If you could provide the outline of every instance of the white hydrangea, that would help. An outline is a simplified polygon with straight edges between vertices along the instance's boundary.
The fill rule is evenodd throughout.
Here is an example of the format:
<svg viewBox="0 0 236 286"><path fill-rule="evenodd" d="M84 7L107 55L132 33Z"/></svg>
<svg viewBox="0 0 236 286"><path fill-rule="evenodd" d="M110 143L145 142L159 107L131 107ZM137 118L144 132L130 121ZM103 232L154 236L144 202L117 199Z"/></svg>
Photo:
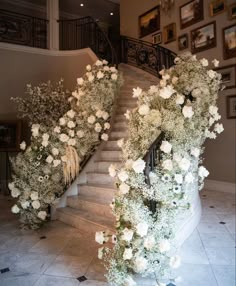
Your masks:
<svg viewBox="0 0 236 286"><path fill-rule="evenodd" d="M14 198L20 197L19 196L21 193L19 189L15 188L14 187L11 191L11 196Z"/></svg>
<svg viewBox="0 0 236 286"><path fill-rule="evenodd" d="M92 68L91 65L87 65L86 68L87 71L91 71Z"/></svg>
<svg viewBox="0 0 236 286"><path fill-rule="evenodd" d="M218 67L219 65L219 61L215 59L212 61L212 62L214 66L214 67Z"/></svg>
<svg viewBox="0 0 236 286"><path fill-rule="evenodd" d="M139 114L142 116L144 116L148 114L150 110L149 106L145 104L144 104L140 105L140 106L138 110Z"/></svg>
<svg viewBox="0 0 236 286"><path fill-rule="evenodd" d="M124 138L120 139L117 141L117 146L120 148L122 148L124 144Z"/></svg>
<svg viewBox="0 0 236 286"><path fill-rule="evenodd" d="M167 154L171 152L172 146L168 141L162 141L162 143L160 147L160 150L164 152L164 153L168 153Z"/></svg>
<svg viewBox="0 0 236 286"><path fill-rule="evenodd" d="M111 76L111 79L115 81L116 81L118 77L117 74L113 73Z"/></svg>
<svg viewBox="0 0 236 286"><path fill-rule="evenodd" d="M192 173L190 172L188 172L185 177L185 182L190 184L194 182L194 177Z"/></svg>
<svg viewBox="0 0 236 286"><path fill-rule="evenodd" d="M168 240L161 240L159 243L159 249L161 253L166 252L168 252L170 249L170 244Z"/></svg>
<svg viewBox="0 0 236 286"><path fill-rule="evenodd" d="M57 159L58 160L53 160L53 167L56 167L60 165L61 164L61 160Z"/></svg>
<svg viewBox="0 0 236 286"><path fill-rule="evenodd" d="M138 87L137 88L133 88L133 96L134 98L138 98L142 93L142 89Z"/></svg>
<svg viewBox="0 0 236 286"><path fill-rule="evenodd" d="M30 202L28 201L23 201L21 202L21 206L24 210L25 209L29 208L30 204Z"/></svg>
<svg viewBox="0 0 236 286"><path fill-rule="evenodd" d="M59 119L59 123L62 127L63 126L66 124L66 121L64 117L63 117Z"/></svg>
<svg viewBox="0 0 236 286"><path fill-rule="evenodd" d="M137 160L133 162L132 167L136 174L137 173L142 173L144 171L146 163L145 162L145 161L140 158L138 159Z"/></svg>
<svg viewBox="0 0 236 286"><path fill-rule="evenodd" d="M129 260L133 257L132 248L126 248L123 254L123 259L125 260Z"/></svg>
<svg viewBox="0 0 236 286"><path fill-rule="evenodd" d="M167 99L171 97L176 91L174 89L172 85L168 85L166 86L161 89L160 90L160 95L159 93L160 97L161 97L165 99Z"/></svg>
<svg viewBox="0 0 236 286"><path fill-rule="evenodd" d="M39 216L37 217L44 221L46 218L47 217L47 213L44 211L40 211L37 216Z"/></svg>
<svg viewBox="0 0 236 286"><path fill-rule="evenodd" d="M76 144L76 139L72 138L70 138L67 143L68 143L69 146L75 146Z"/></svg>
<svg viewBox="0 0 236 286"><path fill-rule="evenodd" d="M39 209L41 205L39 201L37 200L36 200L32 202L32 207L35 209Z"/></svg>
<svg viewBox="0 0 236 286"><path fill-rule="evenodd" d="M192 106L185 105L182 110L182 112L185 118L192 118L193 114L194 116L194 110L193 112Z"/></svg>
<svg viewBox="0 0 236 286"><path fill-rule="evenodd" d="M102 66L103 65L102 61L98 60L97 60L95 64L97 66Z"/></svg>
<svg viewBox="0 0 236 286"><path fill-rule="evenodd" d="M171 159L167 159L162 162L162 166L164 170L172 171L173 167L173 164Z"/></svg>
<svg viewBox="0 0 236 286"><path fill-rule="evenodd" d="M119 186L119 189L122 195L123 194L124 195L128 193L130 189L130 186L125 183L121 183Z"/></svg>
<svg viewBox="0 0 236 286"><path fill-rule="evenodd" d="M148 229L149 227L147 223L146 222L143 222L139 223L136 227L136 232L139 236L143 237L147 235Z"/></svg>
<svg viewBox="0 0 236 286"><path fill-rule="evenodd" d="M122 231L123 233L123 235L121 237L122 240L129 242L132 240L134 234L133 230L126 228Z"/></svg>
<svg viewBox="0 0 236 286"><path fill-rule="evenodd" d="M109 113L105 111L103 111L102 116L103 119L106 120L109 118Z"/></svg>
<svg viewBox="0 0 236 286"><path fill-rule="evenodd" d="M54 132L59 134L61 131L61 127L60 126L56 126L54 129Z"/></svg>

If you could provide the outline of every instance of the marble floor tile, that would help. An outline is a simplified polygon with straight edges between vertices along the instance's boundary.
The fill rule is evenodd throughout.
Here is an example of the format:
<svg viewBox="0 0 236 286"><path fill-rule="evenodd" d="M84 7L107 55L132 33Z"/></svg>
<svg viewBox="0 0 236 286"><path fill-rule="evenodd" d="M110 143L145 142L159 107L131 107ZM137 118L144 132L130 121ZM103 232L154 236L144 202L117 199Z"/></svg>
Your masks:
<svg viewBox="0 0 236 286"><path fill-rule="evenodd" d="M99 246L95 241L94 238L89 238L91 239L85 238L72 238L74 239L70 239L65 247L62 251L61 253L62 255L73 256L82 256L91 255L91 252L94 256L97 252L97 248L98 250Z"/></svg>
<svg viewBox="0 0 236 286"><path fill-rule="evenodd" d="M40 276L35 274L22 273L14 272L6 272L8 273L0 274L0 286L31 286L35 285L36 281L38 280Z"/></svg>
<svg viewBox="0 0 236 286"><path fill-rule="evenodd" d="M216 233L228 233L228 231L225 225L213 222L203 222L201 221L198 226L197 228L200 234L201 233L209 233L207 234Z"/></svg>
<svg viewBox="0 0 236 286"><path fill-rule="evenodd" d="M187 245L184 244L180 249L179 252L179 254L181 257L182 262L188 264L209 264L209 261L204 248L203 246L198 247L194 246L194 247Z"/></svg>
<svg viewBox="0 0 236 286"><path fill-rule="evenodd" d="M88 269L85 275L87 278L91 280L106 281L105 275L106 271L104 265L103 267L102 261L97 258L97 255L93 260Z"/></svg>
<svg viewBox="0 0 236 286"><path fill-rule="evenodd" d="M236 284L235 270L235 266L232 266L212 265L212 268L219 286L235 286Z"/></svg>
<svg viewBox="0 0 236 286"><path fill-rule="evenodd" d="M80 284L82 286L109 286L109 284L105 282L103 282L92 280L87 280Z"/></svg>
<svg viewBox="0 0 236 286"><path fill-rule="evenodd" d="M236 231L236 217L234 213L234 215L228 214L218 214L218 215L220 219L220 221L225 222L225 227L227 228L230 233L235 233Z"/></svg>
<svg viewBox="0 0 236 286"><path fill-rule="evenodd" d="M235 252L235 248L225 248L220 247L216 248L205 248L207 256L211 264L222 265L235 265L235 259L236 261Z"/></svg>
<svg viewBox="0 0 236 286"><path fill-rule="evenodd" d="M71 278L56 277L47 275L42 275L39 279L34 285L35 286L78 286L80 284L78 280Z"/></svg>
<svg viewBox="0 0 236 286"><path fill-rule="evenodd" d="M15 253L7 251L3 251L1 252L0 253L0 269L6 268L10 268L11 269L13 264L23 255L23 253L19 254L20 253Z"/></svg>
<svg viewBox="0 0 236 286"><path fill-rule="evenodd" d="M202 240L203 244L205 248L209 248L228 247L234 247L235 243L232 237L229 233L222 233L212 234L204 233L200 233L200 236Z"/></svg>

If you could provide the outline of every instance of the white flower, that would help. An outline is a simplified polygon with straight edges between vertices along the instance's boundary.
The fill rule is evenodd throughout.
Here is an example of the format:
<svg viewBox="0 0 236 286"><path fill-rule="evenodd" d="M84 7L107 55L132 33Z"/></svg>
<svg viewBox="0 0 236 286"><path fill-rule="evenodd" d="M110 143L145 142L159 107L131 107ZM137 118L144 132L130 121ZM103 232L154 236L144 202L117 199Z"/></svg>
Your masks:
<svg viewBox="0 0 236 286"><path fill-rule="evenodd" d="M122 148L124 144L124 138L121 139L117 141L117 146L120 148Z"/></svg>
<svg viewBox="0 0 236 286"><path fill-rule="evenodd" d="M53 167L56 167L61 164L61 160L54 160L53 163Z"/></svg>
<svg viewBox="0 0 236 286"><path fill-rule="evenodd" d="M123 230L123 234L121 238L123 240L129 242L132 240L134 233L131 229L126 228Z"/></svg>
<svg viewBox="0 0 236 286"><path fill-rule="evenodd" d="M182 190L180 186L178 185L174 186L173 187L173 192L177 194L181 193Z"/></svg>
<svg viewBox="0 0 236 286"><path fill-rule="evenodd" d="M108 169L109 173L109 174L111 177L115 177L116 175L116 169L114 165L112 164L111 164Z"/></svg>
<svg viewBox="0 0 236 286"><path fill-rule="evenodd" d="M11 209L12 213L16 214L20 212L20 210L18 206L16 205L14 205Z"/></svg>
<svg viewBox="0 0 236 286"><path fill-rule="evenodd" d="M106 122L104 125L104 130L106 130L110 129L110 123Z"/></svg>
<svg viewBox="0 0 236 286"><path fill-rule="evenodd" d="M132 159L128 159L125 163L125 168L129 170L131 170L133 165L133 161L134 162Z"/></svg>
<svg viewBox="0 0 236 286"><path fill-rule="evenodd" d="M199 176L202 178L207 177L209 175L209 171L203 166L200 166L198 172Z"/></svg>
<svg viewBox="0 0 236 286"><path fill-rule="evenodd" d="M30 196L31 200L32 200L35 201L33 200L38 200L39 196L38 198L38 192L32 191Z"/></svg>
<svg viewBox="0 0 236 286"><path fill-rule="evenodd" d="M95 128L94 128L96 132L99 132L97 133L101 132L102 128L103 127L99 124L101 123L96 123L95 126Z"/></svg>
<svg viewBox="0 0 236 286"><path fill-rule="evenodd" d="M70 128L70 129L75 127L75 123L73 121L69 121L67 124L68 128Z"/></svg>
<svg viewBox="0 0 236 286"><path fill-rule="evenodd" d="M49 134L45 133L42 135L43 141L48 141L49 137L50 137Z"/></svg>
<svg viewBox="0 0 236 286"><path fill-rule="evenodd" d="M102 61L98 60L97 60L95 64L97 66L102 66L103 65Z"/></svg>
<svg viewBox="0 0 236 286"><path fill-rule="evenodd" d="M113 234L111 238L112 243L115 244L117 243L117 239L116 235Z"/></svg>
<svg viewBox="0 0 236 286"><path fill-rule="evenodd" d="M173 160L177 162L177 163L181 161L182 158L179 154L175 153L173 155Z"/></svg>
<svg viewBox="0 0 236 286"><path fill-rule="evenodd" d="M76 140L74 138L70 138L68 141L68 145L73 146L77 145L76 144Z"/></svg>
<svg viewBox="0 0 236 286"><path fill-rule="evenodd" d="M191 172L188 172L185 177L185 182L190 184L194 182L194 177Z"/></svg>
<svg viewBox="0 0 236 286"><path fill-rule="evenodd" d="M52 153L55 157L56 156L59 154L59 150L56 148L52 148Z"/></svg>
<svg viewBox="0 0 236 286"><path fill-rule="evenodd" d="M119 187L120 192L124 195L128 193L130 189L130 186L125 183L121 183Z"/></svg>
<svg viewBox="0 0 236 286"><path fill-rule="evenodd" d="M108 241L108 239L105 234L105 232L99 231L100 232L96 232L95 237L95 241L100 244L103 244Z"/></svg>
<svg viewBox="0 0 236 286"><path fill-rule="evenodd" d="M184 103L185 97L183 95L177 94L176 99L176 104L181 105Z"/></svg>
<svg viewBox="0 0 236 286"><path fill-rule="evenodd" d="M88 77L88 81L91 82L95 81L94 80L94 76L93 75L89 75Z"/></svg>
<svg viewBox="0 0 236 286"><path fill-rule="evenodd" d="M47 215L48 214L44 211L40 211L37 216L42 220L44 221L46 219Z"/></svg>
<svg viewBox="0 0 236 286"><path fill-rule="evenodd" d="M105 121L106 120L110 117L109 116L108 112L104 111L102 113L102 117Z"/></svg>
<svg viewBox="0 0 236 286"><path fill-rule="evenodd" d="M38 124L33 124L31 128L32 135L33 137L37 137L39 135L39 131L40 125Z"/></svg>
<svg viewBox="0 0 236 286"><path fill-rule="evenodd" d="M209 108L209 113L213 116L215 116L218 112L218 107L216 106L211 105Z"/></svg>
<svg viewBox="0 0 236 286"><path fill-rule="evenodd" d="M168 159L167 159L163 161L162 164L163 169L170 171L173 169L173 165L172 160Z"/></svg>
<svg viewBox="0 0 236 286"><path fill-rule="evenodd" d="M142 93L142 89L138 87L137 88L133 88L133 96L134 98L138 98Z"/></svg>
<svg viewBox="0 0 236 286"><path fill-rule="evenodd" d="M148 229L149 227L147 223L146 222L142 222L140 223L136 226L136 230L137 234L141 236L141 237L145 237L143 236L147 235Z"/></svg>
<svg viewBox="0 0 236 286"><path fill-rule="evenodd" d="M137 257L134 262L134 264L136 272L141 273L139 272L144 272L147 268L148 260L143 257Z"/></svg>
<svg viewBox="0 0 236 286"><path fill-rule="evenodd" d="M161 79L159 83L160 87L162 87L162 88L166 86L167 82L166 81L162 79L162 81Z"/></svg>
<svg viewBox="0 0 236 286"><path fill-rule="evenodd" d="M183 176L180 174L175 174L174 178L175 180L178 184L182 184L183 182Z"/></svg>
<svg viewBox="0 0 236 286"><path fill-rule="evenodd" d="M126 171L122 169L118 174L118 178L123 182L125 182L129 177Z"/></svg>
<svg viewBox="0 0 236 286"><path fill-rule="evenodd" d="M21 202L21 205L23 209L27 209L30 205L30 202L28 201L25 201Z"/></svg>
<svg viewBox="0 0 236 286"><path fill-rule="evenodd" d="M213 132L209 132L209 130L206 130L205 134L207 138L214 139L216 138L216 134Z"/></svg>
<svg viewBox="0 0 236 286"><path fill-rule="evenodd" d="M111 76L111 79L115 81L116 81L118 77L117 74L113 73Z"/></svg>
<svg viewBox="0 0 236 286"><path fill-rule="evenodd" d="M192 155L197 158L199 157L200 153L200 149L195 147L192 147L191 150L191 155Z"/></svg>
<svg viewBox="0 0 236 286"><path fill-rule="evenodd" d="M208 60L204 58L200 60L200 63L203 64L201 65L205 67L208 66Z"/></svg>
<svg viewBox="0 0 236 286"><path fill-rule="evenodd" d="M109 137L108 134L104 133L103 133L101 137L102 140L104 141L108 141Z"/></svg>
<svg viewBox="0 0 236 286"><path fill-rule="evenodd" d="M150 109L148 105L144 104L140 105L140 106L138 110L139 114L143 116L147 115L149 113Z"/></svg>
<svg viewBox="0 0 236 286"><path fill-rule="evenodd" d="M78 130L80 131L76 131L78 132L76 133L78 137L79 138L83 138L84 136L84 132L82 130Z"/></svg>
<svg viewBox="0 0 236 286"><path fill-rule="evenodd" d="M98 110L96 113L96 117L98 118L102 118L103 114L103 111L102 110Z"/></svg>
<svg viewBox="0 0 236 286"><path fill-rule="evenodd" d="M149 91L148 91L151 95L157 92L158 92L159 89L158 86L152 85L151 87L150 85Z"/></svg>
<svg viewBox="0 0 236 286"><path fill-rule="evenodd" d="M133 162L132 167L136 174L137 173L142 173L144 171L146 163L145 162L145 161L140 158L138 159L137 160Z"/></svg>
<svg viewBox="0 0 236 286"><path fill-rule="evenodd" d="M117 69L114 67L110 67L110 71L113 73L117 73Z"/></svg>
<svg viewBox="0 0 236 286"><path fill-rule="evenodd" d="M130 109L129 111L128 109L124 115L128 121L130 118Z"/></svg>
<svg viewBox="0 0 236 286"><path fill-rule="evenodd" d="M96 120L95 116L91 115L90 115L87 120L89 124L94 124Z"/></svg>
<svg viewBox="0 0 236 286"><path fill-rule="evenodd" d="M217 73L216 72L212 70L208 70L207 72L208 76L212 79L214 79Z"/></svg>
<svg viewBox="0 0 236 286"><path fill-rule="evenodd" d="M126 248L123 254L123 259L125 260L129 260L133 257L132 250L131 248Z"/></svg>
<svg viewBox="0 0 236 286"><path fill-rule="evenodd" d="M108 61L104 60L102 62L103 65L107 65L108 63Z"/></svg>
<svg viewBox="0 0 236 286"><path fill-rule="evenodd" d="M176 256L172 256L170 259L170 266L173 268L178 268L181 264L181 259L177 254Z"/></svg>
<svg viewBox="0 0 236 286"><path fill-rule="evenodd" d="M170 250L170 244L168 240L161 240L159 243L159 249L161 253L166 252Z"/></svg>
<svg viewBox="0 0 236 286"><path fill-rule="evenodd" d="M61 127L57 126L54 128L54 132L56 133L60 133L61 131Z"/></svg>
<svg viewBox="0 0 236 286"><path fill-rule="evenodd" d="M194 110L193 112L192 106L189 106L185 105L182 110L182 112L185 118L191 118L194 114Z"/></svg>
<svg viewBox="0 0 236 286"><path fill-rule="evenodd" d="M11 190L15 189L15 187L14 182L12 182L8 184L8 188Z"/></svg>
<svg viewBox="0 0 236 286"><path fill-rule="evenodd" d="M61 133L63 134L60 134L59 138L61 142L66 143L64 142L68 142L69 138L69 136L65 134Z"/></svg>
<svg viewBox="0 0 236 286"><path fill-rule="evenodd" d="M44 178L41 176L39 176L38 179L39 182L43 182Z"/></svg>
<svg viewBox="0 0 236 286"><path fill-rule="evenodd" d="M178 81L178 77L174 76L173 76L172 80L172 84L176 84Z"/></svg>
<svg viewBox="0 0 236 286"><path fill-rule="evenodd" d="M70 137L74 137L75 135L75 131L73 130L69 130L68 135L69 133Z"/></svg>
<svg viewBox="0 0 236 286"><path fill-rule="evenodd" d="M98 249L98 259L100 259L100 261L103 257L103 253L104 247L102 247Z"/></svg>
<svg viewBox="0 0 236 286"><path fill-rule="evenodd" d="M74 119L75 113L76 115L75 111L73 111L72 109L67 112L67 116L72 119L73 117Z"/></svg>
<svg viewBox="0 0 236 286"><path fill-rule="evenodd" d="M218 124L215 124L214 130L219 134L223 132L224 130L224 128L222 124L216 123Z"/></svg>
<svg viewBox="0 0 236 286"><path fill-rule="evenodd" d="M137 284L133 279L131 276L127 276L129 277L126 277L124 281L124 285L122 286L136 286Z"/></svg>
<svg viewBox="0 0 236 286"><path fill-rule="evenodd" d="M64 119L63 117L59 119L59 124L62 126L64 126L66 123L65 117Z"/></svg>
<svg viewBox="0 0 236 286"><path fill-rule="evenodd" d="M41 145L42 143L42 146L47 147L49 143L48 141L42 141Z"/></svg>
<svg viewBox="0 0 236 286"><path fill-rule="evenodd" d="M83 78L77 78L77 84L79 85L83 85L84 81Z"/></svg>
<svg viewBox="0 0 236 286"><path fill-rule="evenodd" d="M49 164L51 164L54 158L50 155L46 158L46 162Z"/></svg>
<svg viewBox="0 0 236 286"><path fill-rule="evenodd" d="M155 238L152 236L148 236L144 241L144 246L147 250L151 250L155 245L156 243Z"/></svg>
<svg viewBox="0 0 236 286"><path fill-rule="evenodd" d="M104 73L100 71L98 71L97 76L98 79L102 79L104 77Z"/></svg>
<svg viewBox="0 0 236 286"><path fill-rule="evenodd" d="M170 75L168 74L164 74L163 76L162 74L162 79L165 80L169 80L170 79Z"/></svg>
<svg viewBox="0 0 236 286"><path fill-rule="evenodd" d="M167 99L171 97L173 93L174 95L175 91L176 90L174 90L172 85L170 85L163 87L160 91L160 97L165 98L163 99Z"/></svg>
<svg viewBox="0 0 236 286"><path fill-rule="evenodd" d="M182 158L180 162L178 162L180 169L185 170L183 171L188 171L188 170L190 166L190 161L188 159L184 158Z"/></svg>
<svg viewBox="0 0 236 286"><path fill-rule="evenodd" d="M215 59L212 61L212 62L214 66L214 67L218 67L219 65L219 61Z"/></svg>
<svg viewBox="0 0 236 286"><path fill-rule="evenodd" d="M20 145L20 149L23 150L27 149L26 148L26 142L24 141L22 141Z"/></svg>
<svg viewBox="0 0 236 286"><path fill-rule="evenodd" d="M32 202L32 207L35 209L39 209L41 205L39 201L37 200L36 200Z"/></svg>
<svg viewBox="0 0 236 286"><path fill-rule="evenodd" d="M162 143L160 147L161 151L163 151L163 152L168 154L169 153L171 152L172 146L168 141L162 141Z"/></svg>
<svg viewBox="0 0 236 286"><path fill-rule="evenodd" d="M87 71L91 71L92 68L91 65L87 65L86 68Z"/></svg>
<svg viewBox="0 0 236 286"><path fill-rule="evenodd" d="M103 70L107 72L111 70L110 69L108 66L104 66L103 69Z"/></svg>
<svg viewBox="0 0 236 286"><path fill-rule="evenodd" d="M11 195L13 198L17 198L20 194L21 193L20 190L14 187L11 191Z"/></svg>

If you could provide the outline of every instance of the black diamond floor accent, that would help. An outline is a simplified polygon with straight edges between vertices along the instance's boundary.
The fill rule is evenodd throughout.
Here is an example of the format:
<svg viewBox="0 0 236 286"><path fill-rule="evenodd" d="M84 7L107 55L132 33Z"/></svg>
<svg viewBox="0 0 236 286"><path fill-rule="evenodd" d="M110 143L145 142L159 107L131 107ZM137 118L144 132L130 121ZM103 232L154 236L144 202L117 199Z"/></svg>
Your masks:
<svg viewBox="0 0 236 286"><path fill-rule="evenodd" d="M42 239L46 239L48 237L44 236L42 236L40 237L41 241Z"/></svg>
<svg viewBox="0 0 236 286"><path fill-rule="evenodd" d="M210 208L215 208L215 206L210 206Z"/></svg>
<svg viewBox="0 0 236 286"><path fill-rule="evenodd" d="M218 223L220 224L224 224L222 225L226 224L226 223L222 221L220 222Z"/></svg>
<svg viewBox="0 0 236 286"><path fill-rule="evenodd" d="M2 274L10 271L10 270L7 266L7 268L0 269L0 273Z"/></svg>
<svg viewBox="0 0 236 286"><path fill-rule="evenodd" d="M88 279L84 276L80 276L82 277L78 277L77 279L79 282L83 282L87 280Z"/></svg>

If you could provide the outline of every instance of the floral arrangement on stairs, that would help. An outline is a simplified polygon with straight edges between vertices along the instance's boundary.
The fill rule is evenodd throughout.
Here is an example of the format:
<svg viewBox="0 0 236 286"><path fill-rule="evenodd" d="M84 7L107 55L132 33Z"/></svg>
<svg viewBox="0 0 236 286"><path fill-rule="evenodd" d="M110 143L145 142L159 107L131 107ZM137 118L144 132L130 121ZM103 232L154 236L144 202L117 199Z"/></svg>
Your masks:
<svg viewBox="0 0 236 286"><path fill-rule="evenodd" d="M57 200L65 191L65 189L77 175L80 169L81 162L92 153L101 140L108 140L108 131L110 127L109 119L111 114L116 95L122 82L122 77L115 67L109 67L107 61L102 61L98 60L94 66L88 65L86 68L87 71L83 78L78 78L76 90L73 93L65 92L61 80L55 88L51 83L43 84L33 88L29 84L27 88L27 98L21 99L17 97L18 108L21 112L21 117L28 117L31 127L32 136L30 145L27 147L25 142L22 142L20 148L25 151L18 154L16 158L12 158L13 180L9 185L12 197L16 198L17 202L12 208L12 212L16 214L20 214L20 220L24 226L34 229L38 228L50 215L48 210L50 205L54 204Z"/></svg>
<svg viewBox="0 0 236 286"><path fill-rule="evenodd" d="M139 88L133 89L133 97L138 97L138 107L132 111L127 111L126 116L129 121L129 135L126 141L122 139L117 144L122 147L124 162L122 169L112 165L109 169L111 177L116 177L117 193L111 206L116 218L116 235L106 232L97 232L95 238L98 243L103 244L111 240L114 244L113 250L107 247L99 248L98 258L103 259L108 272L106 276L111 285L120 286L136 286L136 275L155 277L158 285L167 285L161 280L171 276L171 269L176 268L180 265L180 257L176 255L175 234L178 227L176 222L178 215L191 213L191 200L192 192L200 190L203 186L204 178L209 174L205 167L198 165L202 163L203 144L206 138L216 138L217 134L223 131L223 124L216 123L221 117L218 113L216 102L221 82L221 76L214 71L207 69L208 63L206 59L198 60L190 54L185 54L175 59L175 65L169 69L160 71L162 78L159 85L150 87L147 92ZM154 170L149 174L150 185L146 183L146 178L144 173L145 165L144 157L152 143L160 134L164 134L160 147L160 160ZM151 211L148 205L150 201L155 202L156 212ZM218 61L214 60L214 64L218 66Z"/></svg>

